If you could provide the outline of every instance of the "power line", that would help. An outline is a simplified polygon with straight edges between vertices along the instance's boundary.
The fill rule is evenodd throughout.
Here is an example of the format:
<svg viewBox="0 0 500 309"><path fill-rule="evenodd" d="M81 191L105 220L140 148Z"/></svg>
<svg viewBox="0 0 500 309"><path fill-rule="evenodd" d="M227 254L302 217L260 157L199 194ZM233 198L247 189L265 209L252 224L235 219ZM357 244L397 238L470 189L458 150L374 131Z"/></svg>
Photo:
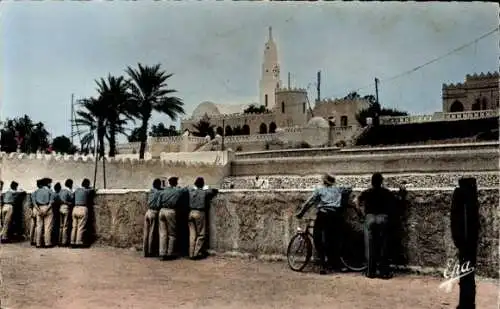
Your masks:
<svg viewBox="0 0 500 309"><path fill-rule="evenodd" d="M448 52L425 63L403 72L389 78L381 79L378 81L387 83L399 78L413 73L429 65L438 61L466 48L491 35L499 30L499 25L497 27L490 31L475 39ZM364 86L355 89L348 92L348 93L353 92L358 92L358 91L369 87L373 87L374 83L371 83Z"/></svg>

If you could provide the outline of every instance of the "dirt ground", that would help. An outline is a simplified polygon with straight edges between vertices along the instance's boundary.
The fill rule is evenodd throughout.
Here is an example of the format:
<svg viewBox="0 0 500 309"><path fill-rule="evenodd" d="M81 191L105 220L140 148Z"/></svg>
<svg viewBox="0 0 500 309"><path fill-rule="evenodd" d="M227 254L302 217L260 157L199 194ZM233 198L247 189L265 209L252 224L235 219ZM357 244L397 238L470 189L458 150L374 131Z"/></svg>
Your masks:
<svg viewBox="0 0 500 309"><path fill-rule="evenodd" d="M288 308L341 309L388 308L393 309L434 308L455 308L458 295L458 285L450 293L437 289L442 280L438 278L409 275L399 275L391 280L367 279L357 274L347 274L322 276L312 273L297 273L290 271L284 262L269 263L232 258L211 257L202 261L179 260L166 262L141 257L141 252L122 249L96 247L89 249L35 249L24 243L1 245L1 271L3 282L1 292L2 308L17 309L96 309L135 308L139 309L192 308L220 309L229 308L251 309ZM479 281L478 286L477 309L497 308L498 291L494 281Z"/></svg>

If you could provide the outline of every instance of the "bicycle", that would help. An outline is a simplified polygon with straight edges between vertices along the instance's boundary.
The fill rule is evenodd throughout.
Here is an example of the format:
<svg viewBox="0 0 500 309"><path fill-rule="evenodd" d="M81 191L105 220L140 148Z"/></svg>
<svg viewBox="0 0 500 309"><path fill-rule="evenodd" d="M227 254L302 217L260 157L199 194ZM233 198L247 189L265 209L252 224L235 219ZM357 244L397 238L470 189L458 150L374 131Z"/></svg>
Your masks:
<svg viewBox="0 0 500 309"><path fill-rule="evenodd" d="M347 229L345 225L342 230L344 231L341 243L339 246L340 250L339 254L341 263L350 271L359 272L364 271L367 267L364 251L364 242L362 226L362 217L358 212L356 212L357 218L355 218L360 224L356 224L349 229ZM306 219L308 222L305 228L298 227L296 233L290 240L287 250L287 261L290 268L294 271L301 272L309 263L313 254L314 245L312 232L314 219ZM295 257L297 255L302 258L301 261L296 262ZM349 217L345 216L343 217L347 219ZM298 246L297 250L294 246ZM356 222L352 220L349 222Z"/></svg>

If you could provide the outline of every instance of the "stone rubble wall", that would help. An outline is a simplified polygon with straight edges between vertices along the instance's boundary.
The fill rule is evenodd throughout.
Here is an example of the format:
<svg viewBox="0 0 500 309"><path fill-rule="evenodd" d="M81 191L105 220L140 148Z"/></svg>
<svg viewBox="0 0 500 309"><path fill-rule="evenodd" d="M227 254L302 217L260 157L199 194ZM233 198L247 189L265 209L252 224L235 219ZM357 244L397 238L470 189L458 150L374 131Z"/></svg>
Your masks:
<svg viewBox="0 0 500 309"><path fill-rule="evenodd" d="M405 181L407 187L422 188L429 188L431 187L444 188L454 187L458 185L458 179L462 177L475 177L479 187L498 187L500 184L500 172L484 172L456 173L434 173L412 174L384 174L384 182L387 187L396 188ZM269 189L312 189L322 185L322 174L317 175L299 176L290 175L272 176L260 176L259 181L266 180ZM365 188L370 186L371 178L371 173L364 175L342 175L336 176L336 181L338 185L356 188ZM230 177L225 178L221 188L230 189L232 184L234 189L253 189L255 186L255 176Z"/></svg>
<svg viewBox="0 0 500 309"><path fill-rule="evenodd" d="M143 160L124 158L116 159L107 157L105 165L106 174L106 189L143 189L151 187L154 178L163 177L178 176L180 185L192 184L197 176L203 176L206 183L212 186L220 186L224 178L230 174L230 160L226 154L218 160L212 156L206 161L186 161L183 157L164 159ZM94 180L95 159L91 157L63 155L30 155L14 153L9 154L0 153L0 177L7 185L14 180L18 182L21 188L27 191L31 191L35 189L37 179L44 177L49 177L53 179L53 183L59 182L63 183L68 178L72 178L77 186L85 178ZM103 161L99 160L95 187L104 188L103 169Z"/></svg>
<svg viewBox="0 0 500 309"><path fill-rule="evenodd" d="M288 243L298 227L304 225L304 221L300 221L295 218L296 208L311 194L310 190L289 190L222 190L212 203L209 213L209 229L210 249L220 253L227 252L235 252L255 256L270 255L285 256ZM442 269L447 265L448 259L457 257L451 236L450 225L450 210L452 190L429 188L427 189L409 189L406 201L398 207L399 217L398 225L400 229L399 264L420 267ZM142 235L147 193L143 190L103 190L98 192L95 202L95 223L98 243L111 246L142 249ZM478 274L482 276L498 278L499 258L499 189L479 189L481 231L479 239L478 262ZM362 223L349 210L346 215L349 228L359 233L362 229ZM27 234L29 218L28 196L24 207L25 229ZM360 193L355 190L349 200L354 200ZM315 215L312 209L306 217L311 218ZM362 246L361 242L354 246Z"/></svg>

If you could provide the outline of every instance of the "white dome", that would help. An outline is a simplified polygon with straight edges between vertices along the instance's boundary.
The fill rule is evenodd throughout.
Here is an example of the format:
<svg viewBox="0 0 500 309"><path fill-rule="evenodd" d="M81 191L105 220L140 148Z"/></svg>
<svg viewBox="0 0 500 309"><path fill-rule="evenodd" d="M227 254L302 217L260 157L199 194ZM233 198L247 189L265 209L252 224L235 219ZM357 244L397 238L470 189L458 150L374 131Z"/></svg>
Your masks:
<svg viewBox="0 0 500 309"><path fill-rule="evenodd" d="M314 117L307 123L307 127L310 128L329 128L329 124L327 120L322 117Z"/></svg>

